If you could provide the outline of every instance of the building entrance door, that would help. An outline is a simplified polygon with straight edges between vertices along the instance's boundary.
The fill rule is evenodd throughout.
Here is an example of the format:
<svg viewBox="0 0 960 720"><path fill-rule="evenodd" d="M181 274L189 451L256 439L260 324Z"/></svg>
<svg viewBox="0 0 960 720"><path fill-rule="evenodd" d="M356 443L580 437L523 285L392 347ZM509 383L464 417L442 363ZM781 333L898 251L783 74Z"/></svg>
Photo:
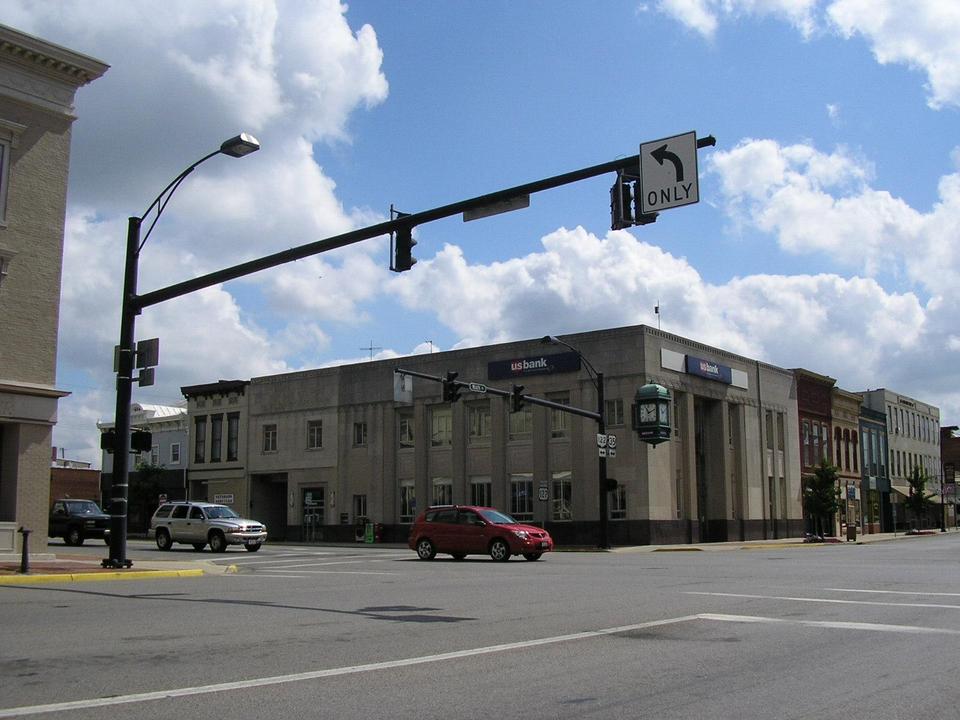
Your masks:
<svg viewBox="0 0 960 720"><path fill-rule="evenodd" d="M306 542L318 542L323 540L323 527L325 520L325 485L311 488L303 488L302 493L302 510L301 539Z"/></svg>
<svg viewBox="0 0 960 720"><path fill-rule="evenodd" d="M727 523L724 514L724 497L725 479L723 471L726 441L723 436L722 411L722 403L704 398L696 398L694 404L694 428L697 499L697 514L699 522L699 542L723 542L727 540Z"/></svg>

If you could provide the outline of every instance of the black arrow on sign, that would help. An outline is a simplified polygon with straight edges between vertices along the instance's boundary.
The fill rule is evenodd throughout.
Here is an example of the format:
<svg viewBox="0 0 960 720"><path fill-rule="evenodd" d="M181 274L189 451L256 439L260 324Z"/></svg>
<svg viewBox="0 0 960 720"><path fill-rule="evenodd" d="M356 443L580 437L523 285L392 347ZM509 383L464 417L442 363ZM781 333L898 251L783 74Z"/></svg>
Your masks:
<svg viewBox="0 0 960 720"><path fill-rule="evenodd" d="M667 150L668 145L664 144L650 153L653 158L662 166L665 160L669 160L674 164L676 175L676 181L681 183L684 179L684 173L682 161L677 155Z"/></svg>

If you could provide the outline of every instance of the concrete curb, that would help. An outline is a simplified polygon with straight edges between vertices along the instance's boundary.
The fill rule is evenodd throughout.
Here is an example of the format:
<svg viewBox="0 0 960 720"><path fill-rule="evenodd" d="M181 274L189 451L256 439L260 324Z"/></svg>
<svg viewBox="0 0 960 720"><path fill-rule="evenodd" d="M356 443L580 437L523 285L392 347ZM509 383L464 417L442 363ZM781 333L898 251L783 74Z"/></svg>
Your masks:
<svg viewBox="0 0 960 720"><path fill-rule="evenodd" d="M7 575L0 577L0 585L24 585L71 582L91 582L121 580L134 580L172 578L201 577L205 574L203 569L182 569L178 570L154 570L132 571L98 572L85 572L50 574Z"/></svg>

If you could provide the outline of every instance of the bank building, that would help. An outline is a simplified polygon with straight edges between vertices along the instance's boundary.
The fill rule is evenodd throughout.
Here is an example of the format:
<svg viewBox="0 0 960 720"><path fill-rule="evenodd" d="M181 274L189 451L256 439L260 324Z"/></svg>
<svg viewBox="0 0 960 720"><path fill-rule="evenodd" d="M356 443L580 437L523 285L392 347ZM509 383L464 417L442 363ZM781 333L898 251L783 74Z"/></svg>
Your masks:
<svg viewBox="0 0 960 720"><path fill-rule="evenodd" d="M795 375L790 371L642 325L529 340L240 380L226 380L184 387L189 419L189 498L223 502L267 524L274 540L349 541L363 522L375 523L383 542L403 542L415 516L429 505L455 503L497 506L520 520L544 525L560 545L595 545L602 524L612 545L735 541L803 535ZM648 385L661 387L667 440L651 445L637 433L637 391ZM602 388L606 442L599 442L597 421L556 406L597 412ZM600 519L599 455L607 466L606 523ZM444 379L456 372L457 400L444 399ZM515 385L526 397L544 400L548 406L513 400Z"/></svg>

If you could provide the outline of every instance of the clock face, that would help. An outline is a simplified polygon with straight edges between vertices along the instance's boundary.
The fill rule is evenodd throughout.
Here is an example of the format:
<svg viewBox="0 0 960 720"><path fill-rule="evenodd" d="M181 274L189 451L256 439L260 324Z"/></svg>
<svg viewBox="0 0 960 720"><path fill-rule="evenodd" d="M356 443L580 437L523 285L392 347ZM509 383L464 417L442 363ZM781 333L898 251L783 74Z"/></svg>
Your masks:
<svg viewBox="0 0 960 720"><path fill-rule="evenodd" d="M639 412L639 421L642 423L657 423L657 407L655 403L644 403L640 405Z"/></svg>
<svg viewBox="0 0 960 720"><path fill-rule="evenodd" d="M668 405L665 403L659 405L659 423L663 425L668 425Z"/></svg>

